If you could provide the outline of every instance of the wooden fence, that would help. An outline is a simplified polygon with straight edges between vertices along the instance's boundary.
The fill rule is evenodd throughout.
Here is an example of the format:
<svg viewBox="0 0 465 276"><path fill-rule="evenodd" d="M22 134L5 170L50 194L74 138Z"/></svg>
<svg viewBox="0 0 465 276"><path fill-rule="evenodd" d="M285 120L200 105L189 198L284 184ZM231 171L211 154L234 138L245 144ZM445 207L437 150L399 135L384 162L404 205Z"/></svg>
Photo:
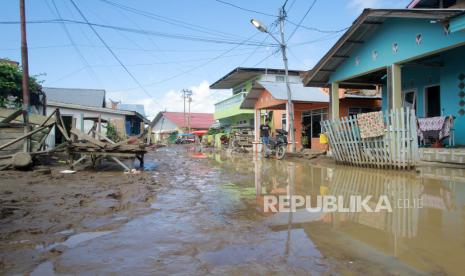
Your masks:
<svg viewBox="0 0 465 276"><path fill-rule="evenodd" d="M339 119L322 121L322 129L327 135L329 140L329 144L335 158L338 163L367 167L382 168L405 169L411 169L416 165L418 158L417 123L414 109L403 108L393 109L389 112L383 115L385 127L385 132L383 136L372 138L361 138L356 115Z"/></svg>

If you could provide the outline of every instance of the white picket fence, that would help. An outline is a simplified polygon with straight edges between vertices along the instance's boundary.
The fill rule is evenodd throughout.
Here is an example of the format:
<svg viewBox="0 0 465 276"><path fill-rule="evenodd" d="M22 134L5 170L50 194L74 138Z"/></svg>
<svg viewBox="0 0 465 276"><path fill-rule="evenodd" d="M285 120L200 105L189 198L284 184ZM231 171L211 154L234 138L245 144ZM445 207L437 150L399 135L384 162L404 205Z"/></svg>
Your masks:
<svg viewBox="0 0 465 276"><path fill-rule="evenodd" d="M405 169L410 169L414 167L418 161L417 122L414 109L403 108L394 109L384 114L385 132L383 136L372 138L361 138L358 124L356 116L345 117L337 120L327 120L321 122L323 131L328 135L329 144L335 158L338 163L367 167L380 168Z"/></svg>

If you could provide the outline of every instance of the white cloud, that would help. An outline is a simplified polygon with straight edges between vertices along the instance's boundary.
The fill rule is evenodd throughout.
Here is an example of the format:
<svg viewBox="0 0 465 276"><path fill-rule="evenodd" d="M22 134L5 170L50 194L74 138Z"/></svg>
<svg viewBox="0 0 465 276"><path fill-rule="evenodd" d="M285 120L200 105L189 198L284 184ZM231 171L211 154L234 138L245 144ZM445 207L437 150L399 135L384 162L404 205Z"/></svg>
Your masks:
<svg viewBox="0 0 465 276"><path fill-rule="evenodd" d="M358 11L362 11L363 9L370 8L378 8L382 6L383 2L383 0L351 0L349 3L349 8L354 9L355 9Z"/></svg>
<svg viewBox="0 0 465 276"><path fill-rule="evenodd" d="M361 12L363 9L370 8L374 9L375 8L404 8L409 4L411 0L393 0L389 1L383 0L350 0L348 4L348 8L352 10L357 10L357 12Z"/></svg>
<svg viewBox="0 0 465 276"><path fill-rule="evenodd" d="M232 94L229 90L210 90L208 81L202 81L199 85L188 87L193 91L191 107L191 112L214 113L214 104ZM144 104L147 117L152 118L161 110L171 111L175 111L179 112L183 111L183 101L179 91L170 90L157 99L155 98L145 98L133 101L134 102L122 101L128 103ZM186 103L186 111L187 109L187 101Z"/></svg>

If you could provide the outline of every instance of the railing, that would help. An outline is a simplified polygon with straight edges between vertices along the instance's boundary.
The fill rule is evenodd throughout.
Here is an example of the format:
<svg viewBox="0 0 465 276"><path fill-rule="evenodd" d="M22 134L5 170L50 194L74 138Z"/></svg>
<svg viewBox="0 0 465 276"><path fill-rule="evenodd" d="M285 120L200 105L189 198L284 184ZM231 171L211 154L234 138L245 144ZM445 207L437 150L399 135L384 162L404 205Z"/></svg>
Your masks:
<svg viewBox="0 0 465 276"><path fill-rule="evenodd" d="M361 138L356 115L335 120L327 120L321 122L323 130L328 136L329 144L335 158L338 163L367 167L382 168L409 169L414 167L418 160L417 122L414 109L401 108L394 109L384 115L385 132L383 136L372 138Z"/></svg>
<svg viewBox="0 0 465 276"><path fill-rule="evenodd" d="M229 98L223 100L215 104L215 112L221 111L238 104L242 103L242 102L245 97L247 93L248 92L241 92Z"/></svg>

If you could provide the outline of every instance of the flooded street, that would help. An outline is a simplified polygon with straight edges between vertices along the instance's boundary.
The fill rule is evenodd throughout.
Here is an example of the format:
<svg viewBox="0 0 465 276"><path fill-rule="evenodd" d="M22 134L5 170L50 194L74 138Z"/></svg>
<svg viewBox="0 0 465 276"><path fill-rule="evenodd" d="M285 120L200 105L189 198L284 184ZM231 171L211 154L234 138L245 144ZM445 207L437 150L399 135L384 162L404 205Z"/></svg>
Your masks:
<svg viewBox="0 0 465 276"><path fill-rule="evenodd" d="M48 245L45 250L60 250L61 254L52 254L32 271L32 275L69 274L196 274L263 274L267 273L288 274L365 274L410 275L414 274L461 275L465 258L465 183L461 181L460 171L428 168L415 172L380 171L340 166L325 167L302 160L255 160L249 155L231 155L196 152L186 147L167 147L157 151L155 155L164 166L156 166L148 173L166 183L157 194L151 206L152 212L137 217L110 231L68 233L69 238L62 242ZM294 213L280 213L264 212L264 196L289 194L315 197L319 195L375 195L386 194L396 203L400 199L422 199L423 208L399 208L393 205L393 212L366 213L308 212L303 208Z"/></svg>

